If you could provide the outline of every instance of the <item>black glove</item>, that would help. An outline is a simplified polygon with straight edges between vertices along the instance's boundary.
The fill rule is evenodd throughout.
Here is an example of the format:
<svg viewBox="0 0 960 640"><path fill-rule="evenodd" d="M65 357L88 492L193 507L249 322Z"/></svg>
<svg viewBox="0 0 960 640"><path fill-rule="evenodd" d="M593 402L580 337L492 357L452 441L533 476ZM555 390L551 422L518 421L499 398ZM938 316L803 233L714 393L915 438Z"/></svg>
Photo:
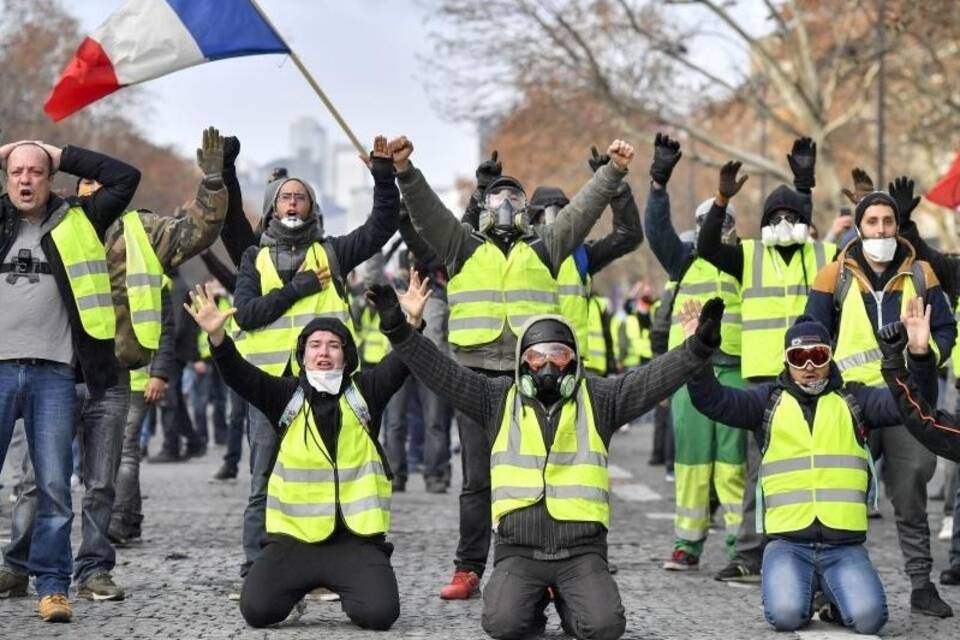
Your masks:
<svg viewBox="0 0 960 640"><path fill-rule="evenodd" d="M486 160L479 165L476 170L477 189L482 193L491 182L502 175L502 164L498 159L498 151L494 150L491 155L490 159Z"/></svg>
<svg viewBox="0 0 960 640"><path fill-rule="evenodd" d="M815 185L816 144L810 137L801 137L794 141L791 153L786 156L794 178L794 185L797 190L811 190Z"/></svg>
<svg viewBox="0 0 960 640"><path fill-rule="evenodd" d="M393 161L389 158L378 157L371 154L371 173L374 178L375 182L393 182L396 172Z"/></svg>
<svg viewBox="0 0 960 640"><path fill-rule="evenodd" d="M391 286L383 284L374 284L366 291L365 295L370 304L378 311L380 319L380 328L386 333L396 329L407 322L395 290Z"/></svg>
<svg viewBox="0 0 960 640"><path fill-rule="evenodd" d="M588 160L588 164L591 170L595 173L602 166L610 162L610 156L606 154L600 154L596 146L591 146L591 156Z"/></svg>
<svg viewBox="0 0 960 640"><path fill-rule="evenodd" d="M679 142L671 139L664 134L657 133L655 138L654 149L654 155L650 169L650 175L653 180L662 186L666 186L670 178L674 168L682 156Z"/></svg>
<svg viewBox="0 0 960 640"><path fill-rule="evenodd" d="M298 273L290 280L289 284L296 292L300 299L312 295L321 291L322 287L315 271L311 270L307 270Z"/></svg>
<svg viewBox="0 0 960 640"><path fill-rule="evenodd" d="M224 138L224 168L231 168L235 167L235 162L240 152L240 140L235 136L228 136Z"/></svg>
<svg viewBox="0 0 960 640"><path fill-rule="evenodd" d="M725 304L721 298L712 298L703 305L699 318L699 323L695 333L700 342L706 346L713 348L719 347L721 343L721 329L722 319L725 309Z"/></svg>
<svg viewBox="0 0 960 640"><path fill-rule="evenodd" d="M914 189L915 185L914 181L904 176L900 176L888 184L888 191L897 204L899 215L899 219L898 224L901 226L910 221L911 214L921 200L920 196L914 197Z"/></svg>
<svg viewBox="0 0 960 640"><path fill-rule="evenodd" d="M719 195L728 200L738 193L749 176L744 174L738 179L737 174L742 166L742 162L736 161L729 161L722 166L720 170L718 189Z"/></svg>
<svg viewBox="0 0 960 640"><path fill-rule="evenodd" d="M881 368L888 369L901 369L904 365L903 354L908 342L908 335L904 323L897 321L883 326L877 333L878 344L883 355Z"/></svg>

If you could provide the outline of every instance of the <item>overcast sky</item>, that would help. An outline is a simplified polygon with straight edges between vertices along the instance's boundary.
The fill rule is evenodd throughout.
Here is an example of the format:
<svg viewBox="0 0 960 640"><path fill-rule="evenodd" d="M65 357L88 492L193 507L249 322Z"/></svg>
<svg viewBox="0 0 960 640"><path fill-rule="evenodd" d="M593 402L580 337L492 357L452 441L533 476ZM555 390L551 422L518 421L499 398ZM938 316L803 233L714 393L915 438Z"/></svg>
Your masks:
<svg viewBox="0 0 960 640"><path fill-rule="evenodd" d="M390 136L405 134L415 142L415 161L435 185L450 184L456 176L472 176L477 161L477 136L472 126L448 122L432 109L421 81L416 78L421 74L416 55L429 53L423 9L410 0L364 0L353 2L330 0L259 0L285 40L309 68L361 141L368 146L377 132ZM146 93L147 110L138 114L143 131L155 142L173 145L191 158L202 129L211 124L241 139L243 155L262 163L287 152L289 123L304 114L317 118L334 141L348 141L292 62L283 55L265 55L223 60L183 70L141 85ZM86 0L64 4L79 18L87 35L98 27L125 0Z"/></svg>

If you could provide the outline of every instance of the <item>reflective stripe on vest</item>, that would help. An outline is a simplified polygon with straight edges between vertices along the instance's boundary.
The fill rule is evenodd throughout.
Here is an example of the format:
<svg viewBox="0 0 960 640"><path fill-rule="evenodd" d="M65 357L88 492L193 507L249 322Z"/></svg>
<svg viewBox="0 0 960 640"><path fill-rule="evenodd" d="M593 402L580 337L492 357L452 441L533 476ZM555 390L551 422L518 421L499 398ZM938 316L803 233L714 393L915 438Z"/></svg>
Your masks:
<svg viewBox="0 0 960 640"><path fill-rule="evenodd" d="M681 344L685 338L679 318L686 300L696 300L704 303L711 298L720 297L726 304L721 326L721 352L735 357L741 355L741 288L738 282L730 275L718 269L704 259L698 257L691 264L684 274L680 283L675 286L670 330L667 349L672 349Z"/></svg>
<svg viewBox="0 0 960 640"><path fill-rule="evenodd" d="M116 321L104 248L93 226L80 207L71 207L60 222L51 230L51 237L63 263L84 331L93 338L101 340L113 339L116 332Z"/></svg>
<svg viewBox="0 0 960 640"><path fill-rule="evenodd" d="M375 364L380 362L386 355L389 350L389 342L385 335L380 331L379 315L374 313L367 307L362 311L360 322L360 361L366 364Z"/></svg>
<svg viewBox="0 0 960 640"><path fill-rule="evenodd" d="M553 442L548 454L535 410L523 405L514 384L507 393L503 418L491 451L491 480L492 516L494 527L507 513L531 506L544 498L548 513L556 520L597 522L609 528L609 481L607 469L607 450L594 424L592 405L585 383L581 382L575 397L564 402Z"/></svg>
<svg viewBox="0 0 960 640"><path fill-rule="evenodd" d="M449 324L449 342L459 347L472 347L497 341L506 323L517 336L527 319L536 315L560 313L557 290L557 283L534 250L525 242L519 242L511 246L508 258L489 240L474 251L457 274L448 282Z"/></svg>
<svg viewBox="0 0 960 640"><path fill-rule="evenodd" d="M266 513L266 532L288 535L307 543L321 542L330 536L335 529L338 506L348 530L362 536L385 534L389 529L392 486L372 437L343 393L339 399L341 422L337 440L336 465L332 461L318 431L308 402L302 405L283 436L275 465L268 481Z"/></svg>
<svg viewBox="0 0 960 640"><path fill-rule="evenodd" d="M590 280L588 275L586 286L581 278L574 256L570 255L561 264L557 277L557 289L560 312L574 329L580 353L589 353L589 306L588 297Z"/></svg>
<svg viewBox="0 0 960 640"><path fill-rule="evenodd" d="M834 255L836 248L834 244L819 242L805 242L792 258L789 264L785 264L776 248L764 246L757 240L745 240L742 244L743 249L742 322L742 343L750 346L741 352L741 369L744 378L779 375L783 368L782 358L769 355L782 353L785 331L804 310L808 292L818 273Z"/></svg>
<svg viewBox="0 0 960 640"><path fill-rule="evenodd" d="M603 314L609 307L609 302L605 297L591 295L588 299L588 328L587 347L585 351L581 348L586 354L584 361L584 367L589 370L600 375L606 375L608 371L606 337L604 333Z"/></svg>
<svg viewBox="0 0 960 640"><path fill-rule="evenodd" d="M802 530L814 522L815 518L828 527L851 531L867 531L868 453L858 441L849 405L839 393L830 393L819 398L816 407L812 433L799 404L788 392L782 392L770 421L769 443L763 455L760 474L764 529L768 533L784 533Z"/></svg>
<svg viewBox="0 0 960 640"><path fill-rule="evenodd" d="M126 286L132 326L138 342L147 350L158 350L161 330L161 292L163 268L147 235L138 211L129 211L122 217L126 256Z"/></svg>
<svg viewBox="0 0 960 640"><path fill-rule="evenodd" d="M238 333L235 341L238 349L245 359L267 373L278 376L282 375L289 362L295 373L299 368L293 355L300 332L313 319L319 317L333 318L342 321L356 340L356 335L347 302L339 296L332 282L326 285L322 291L300 299L290 306L282 316L266 326L253 330ZM270 247L262 247L258 254L255 265L260 276L261 296L281 288L283 284L270 256ZM314 243L307 252L304 262L300 269L317 271L330 266L323 244Z"/></svg>

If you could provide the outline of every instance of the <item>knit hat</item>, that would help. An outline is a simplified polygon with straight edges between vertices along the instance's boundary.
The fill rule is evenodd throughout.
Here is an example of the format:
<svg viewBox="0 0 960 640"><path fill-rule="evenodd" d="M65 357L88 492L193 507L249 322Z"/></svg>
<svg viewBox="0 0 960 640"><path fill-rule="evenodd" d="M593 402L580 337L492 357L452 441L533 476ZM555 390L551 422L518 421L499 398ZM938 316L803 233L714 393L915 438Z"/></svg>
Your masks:
<svg viewBox="0 0 960 640"><path fill-rule="evenodd" d="M811 202L809 195L798 192L786 185L781 184L770 193L764 201L762 218L760 226L763 227L768 225L773 214L779 211L788 211L794 213L799 217L801 222L809 225L812 219Z"/></svg>
<svg viewBox="0 0 960 640"><path fill-rule="evenodd" d="M898 226L900 221L900 217L897 203L891 195L884 191L875 191L865 194L856 205L855 214L855 225L859 228L863 216L868 207L877 204L888 206L893 210Z"/></svg>
<svg viewBox="0 0 960 640"><path fill-rule="evenodd" d="M820 344L831 345L830 334L824 325L809 315L804 314L796 318L795 323L786 331L784 349L799 346L807 346Z"/></svg>

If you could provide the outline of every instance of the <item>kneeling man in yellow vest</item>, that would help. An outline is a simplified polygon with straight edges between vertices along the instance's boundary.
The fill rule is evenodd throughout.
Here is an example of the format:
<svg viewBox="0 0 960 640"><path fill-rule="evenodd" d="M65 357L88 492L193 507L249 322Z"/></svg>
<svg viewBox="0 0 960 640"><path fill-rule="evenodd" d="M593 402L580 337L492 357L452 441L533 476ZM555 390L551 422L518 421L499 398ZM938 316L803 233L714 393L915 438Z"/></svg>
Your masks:
<svg viewBox="0 0 960 640"><path fill-rule="evenodd" d="M698 333L669 353L618 378L585 377L581 370L581 357L572 325L559 315L539 315L528 319L517 336L516 366L512 377L488 377L459 365L403 322L396 294L387 286L374 286L368 296L380 312L382 330L392 343L391 355L399 356L422 382L478 424L492 444L490 454L493 526L496 534L493 572L484 589L483 628L493 638L517 638L537 635L546 625L545 609L552 597L565 632L578 638L617 639L624 633L626 620L618 589L608 570L606 537L610 523L608 449L613 433L677 390L684 381L705 365L720 342L720 321L724 306L719 302L706 306Z"/></svg>
<svg viewBox="0 0 960 640"><path fill-rule="evenodd" d="M693 404L706 416L737 428L753 430L763 454L757 491L757 529L770 537L762 562L762 600L766 619L778 630L796 630L811 621L815 591L821 590L826 600L819 611L821 620L828 619L864 634L876 634L888 620L884 589L863 545L867 529L867 495L869 478L877 478L865 439L868 430L898 425L901 421L896 403L888 390L843 380L833 357L828 329L805 314L785 334L784 369L774 381L743 390L720 385L710 368L703 369L688 385ZM929 349L929 328L911 333L908 347L910 366L924 395L933 403L937 397L936 358ZM695 302L687 312L686 331L694 329Z"/></svg>
<svg viewBox="0 0 960 640"><path fill-rule="evenodd" d="M390 562L393 546L384 539L390 526L391 473L378 440L381 413L409 374L400 358L390 354L377 365L359 373L357 349L351 331L338 319L319 316L307 324L298 337L294 356L301 368L298 376L272 376L243 358L223 327L235 309L220 310L213 301L212 289L204 292L198 286L188 310L209 337L213 359L227 385L264 414L277 429L280 446L267 486L265 545L245 578L240 601L241 612L248 624L259 628L284 620L307 593L321 586L339 594L343 610L358 627L386 631L399 616L399 596L395 575ZM412 287L406 297L418 296L418 302L409 308L410 321L419 324L426 295Z"/></svg>

